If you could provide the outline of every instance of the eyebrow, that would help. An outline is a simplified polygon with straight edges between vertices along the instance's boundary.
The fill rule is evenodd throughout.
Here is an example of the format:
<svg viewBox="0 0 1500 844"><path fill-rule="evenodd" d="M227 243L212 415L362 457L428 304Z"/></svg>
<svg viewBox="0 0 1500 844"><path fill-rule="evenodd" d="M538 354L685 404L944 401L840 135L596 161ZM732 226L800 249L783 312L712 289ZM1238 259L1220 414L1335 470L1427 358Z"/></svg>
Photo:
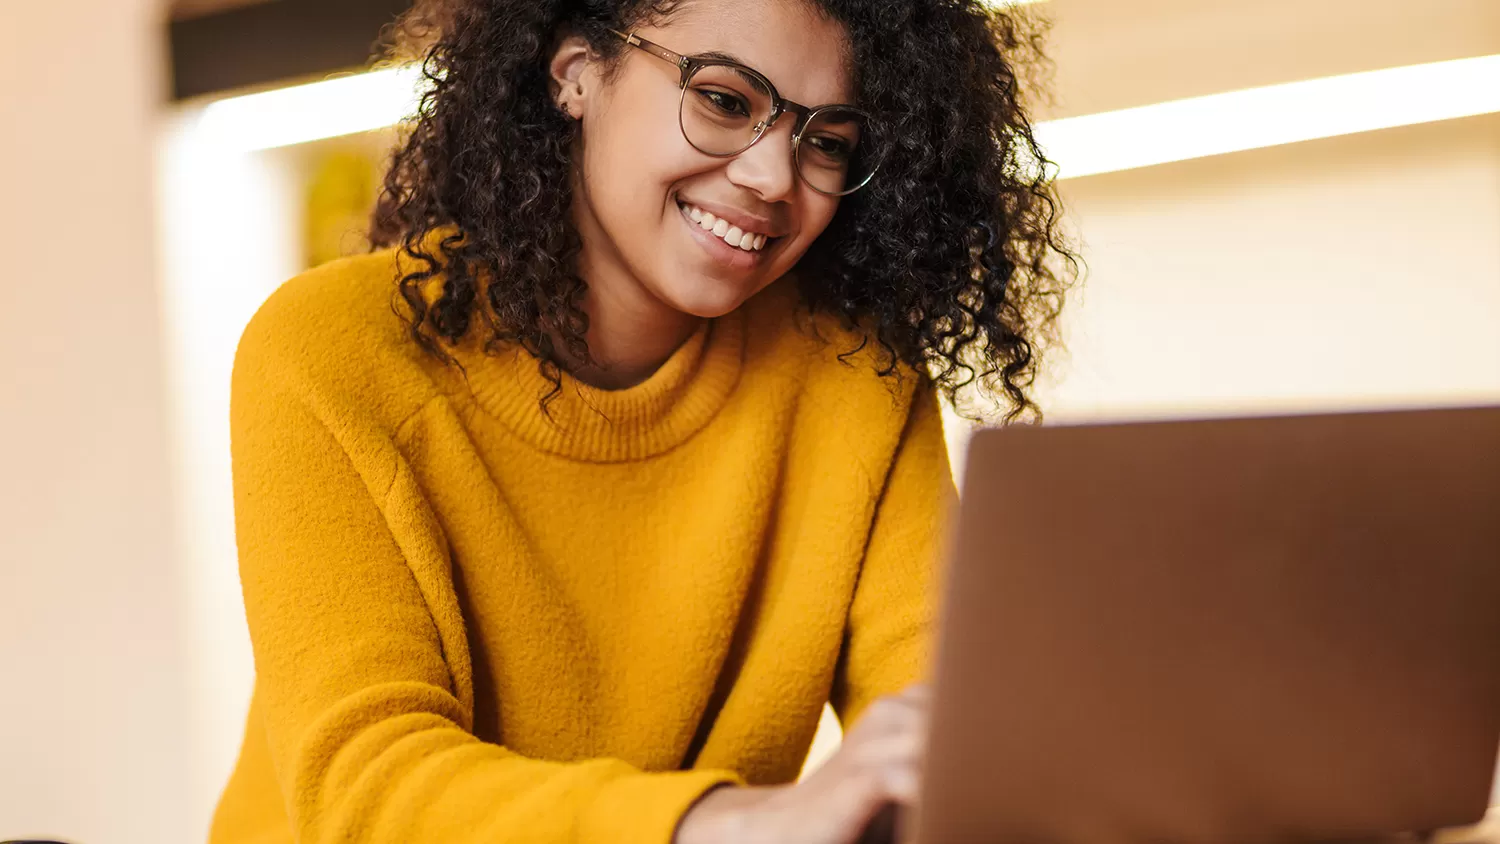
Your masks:
<svg viewBox="0 0 1500 844"><path fill-rule="evenodd" d="M691 53L692 57L727 61L764 75L763 72L755 68L747 62L731 53L718 50ZM741 74L749 84L758 84L759 80ZM769 81L769 77L765 78Z"/></svg>
<svg viewBox="0 0 1500 844"><path fill-rule="evenodd" d="M715 50L692 54L698 57L719 60L731 62L749 67L749 63L730 53Z"/></svg>
<svg viewBox="0 0 1500 844"><path fill-rule="evenodd" d="M763 84L761 79L756 78L745 72L745 68L751 70L758 74L762 72L753 68L746 62L730 53L716 50L692 54L696 57L730 62L739 67L732 68L737 75L744 79L746 83L758 88Z"/></svg>

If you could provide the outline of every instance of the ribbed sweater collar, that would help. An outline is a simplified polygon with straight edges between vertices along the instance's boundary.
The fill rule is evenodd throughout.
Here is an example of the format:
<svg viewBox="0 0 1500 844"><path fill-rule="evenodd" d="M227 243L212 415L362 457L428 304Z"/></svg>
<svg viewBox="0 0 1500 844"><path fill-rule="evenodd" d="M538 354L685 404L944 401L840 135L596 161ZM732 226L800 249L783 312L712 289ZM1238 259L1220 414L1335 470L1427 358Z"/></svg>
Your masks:
<svg viewBox="0 0 1500 844"><path fill-rule="evenodd" d="M536 359L516 345L485 354L477 343L464 343L454 353L467 373L468 386L479 408L527 443L547 452L587 462L618 462L648 458L678 446L703 428L723 407L738 382L744 359L745 309L705 322L650 376L638 385L616 391L592 387L563 372L560 392L549 401L546 414L538 403L554 386L539 371Z"/></svg>

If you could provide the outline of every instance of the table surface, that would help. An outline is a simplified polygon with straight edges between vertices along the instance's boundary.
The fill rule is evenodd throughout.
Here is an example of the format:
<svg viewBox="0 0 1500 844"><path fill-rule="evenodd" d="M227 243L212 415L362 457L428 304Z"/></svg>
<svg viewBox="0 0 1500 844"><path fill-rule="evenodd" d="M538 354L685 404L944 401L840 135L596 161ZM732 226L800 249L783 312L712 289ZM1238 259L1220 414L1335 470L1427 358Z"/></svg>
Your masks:
<svg viewBox="0 0 1500 844"><path fill-rule="evenodd" d="M1434 844L1500 844L1500 805L1491 808L1483 821L1475 826L1445 830L1437 834L1433 840Z"/></svg>

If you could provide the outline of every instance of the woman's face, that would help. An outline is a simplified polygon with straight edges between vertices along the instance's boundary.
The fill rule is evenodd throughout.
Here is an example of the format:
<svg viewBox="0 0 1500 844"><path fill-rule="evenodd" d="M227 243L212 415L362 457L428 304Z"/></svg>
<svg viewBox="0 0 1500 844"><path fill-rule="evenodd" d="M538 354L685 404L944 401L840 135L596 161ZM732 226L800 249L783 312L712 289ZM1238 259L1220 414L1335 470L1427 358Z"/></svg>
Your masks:
<svg viewBox="0 0 1500 844"><path fill-rule="evenodd" d="M612 291L609 298L661 303L683 314L708 318L728 313L789 270L830 223L840 200L818 192L798 176L790 144L796 115L785 113L753 146L733 158L710 157L687 142L679 126L680 74L676 66L632 47L625 47L620 64L607 80L596 61L583 57L576 41L571 62L566 42L551 65L563 107L581 121L581 140L575 155L575 220L585 243L582 270L592 286L603 284L633 288ZM843 29L799 0L691 0L660 26L638 28L634 34L682 55L725 54L765 75L784 98L806 105L854 102ZM732 226L723 238L702 225L704 212ZM735 230L766 235L763 247L747 249Z"/></svg>

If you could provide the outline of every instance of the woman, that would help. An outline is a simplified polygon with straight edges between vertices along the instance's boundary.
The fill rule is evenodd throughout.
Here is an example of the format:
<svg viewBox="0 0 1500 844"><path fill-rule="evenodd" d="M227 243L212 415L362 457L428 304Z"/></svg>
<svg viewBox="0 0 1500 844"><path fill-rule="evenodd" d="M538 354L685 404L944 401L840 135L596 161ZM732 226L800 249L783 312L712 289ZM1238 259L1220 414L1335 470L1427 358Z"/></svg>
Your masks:
<svg viewBox="0 0 1500 844"><path fill-rule="evenodd" d="M213 842L852 841L882 807L914 799L927 701L919 684L931 633L933 568L952 491L937 397L974 383L1008 402L1011 417L1035 414L1027 385L1073 264L1054 233L1054 206L1022 108L1015 66L1035 53L1017 18L964 0L454 0L417 9L410 30L426 36L430 91L390 172L375 229L383 251L322 267L283 285L246 329L236 361L232 413L238 544L258 677L244 747L215 819ZM826 701L851 728L839 753L810 778L793 785Z"/></svg>

